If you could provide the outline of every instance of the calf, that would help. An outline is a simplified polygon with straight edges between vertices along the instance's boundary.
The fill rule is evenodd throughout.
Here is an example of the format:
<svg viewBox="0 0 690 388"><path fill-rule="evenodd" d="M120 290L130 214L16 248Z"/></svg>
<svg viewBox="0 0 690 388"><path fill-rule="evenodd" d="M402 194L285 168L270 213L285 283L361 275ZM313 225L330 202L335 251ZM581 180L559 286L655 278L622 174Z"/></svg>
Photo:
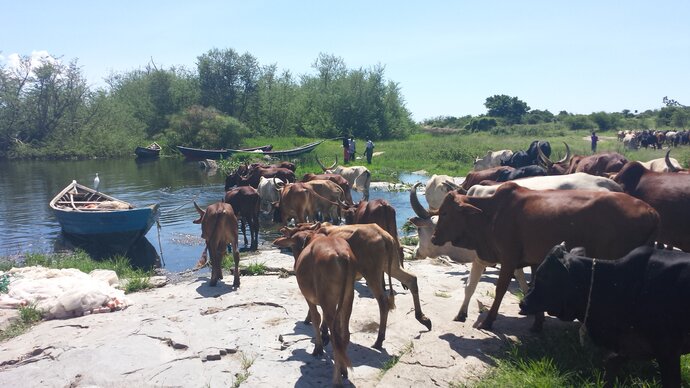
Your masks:
<svg viewBox="0 0 690 388"><path fill-rule="evenodd" d="M567 253L564 246L558 244L548 254L536 272L533 288L520 304L522 315L543 311L564 321L579 320L594 343L608 350L613 357L607 363L606 380L611 386L621 360L626 357L647 359L654 358L659 363L663 387L681 387L680 355L690 353L690 259L690 255L675 251L656 250L646 246L636 248L618 260L607 262Z"/></svg>
<svg viewBox="0 0 690 388"><path fill-rule="evenodd" d="M215 286L219 280L223 278L221 265L226 249L230 251L231 246L234 260L234 276L233 287L239 288L240 284L239 273L239 267L238 232L237 220L235 216L231 205L226 203L220 202L209 205L206 210L203 210L194 202L195 207L200 217L192 222L196 224L201 224L202 233L202 237L206 242L206 248L211 259L211 278L209 282L209 286ZM205 260L206 250L199 264L205 264Z"/></svg>
<svg viewBox="0 0 690 388"><path fill-rule="evenodd" d="M249 224L251 244L250 250L257 250L258 246L259 220L260 204L261 200L257 190L250 186L240 186L227 191L224 198L224 202L231 205L235 214L239 218L244 239L245 246L247 245L246 228L245 224Z"/></svg>
<svg viewBox="0 0 690 388"><path fill-rule="evenodd" d="M308 173L303 176L301 182L307 182L315 180L329 180L337 184L342 189L345 196L345 202L349 204L353 204L354 203L352 199L350 183L343 176L336 174L318 174Z"/></svg>
<svg viewBox="0 0 690 388"><path fill-rule="evenodd" d="M349 324L354 297L354 287L357 260L348 243L342 238L302 232L294 234L291 238L283 237L273 242L278 246L292 247L295 260L294 269L298 285L308 304L310 317L314 328L316 345L312 354L316 356L323 354L324 339L320 333L320 328L326 340L329 330L333 341L335 367L333 377L333 384L340 387L342 383L342 376L347 377L347 368L352 366L347 354L347 347L350 339ZM321 318L316 306L321 306L323 314L323 325L321 325Z"/></svg>

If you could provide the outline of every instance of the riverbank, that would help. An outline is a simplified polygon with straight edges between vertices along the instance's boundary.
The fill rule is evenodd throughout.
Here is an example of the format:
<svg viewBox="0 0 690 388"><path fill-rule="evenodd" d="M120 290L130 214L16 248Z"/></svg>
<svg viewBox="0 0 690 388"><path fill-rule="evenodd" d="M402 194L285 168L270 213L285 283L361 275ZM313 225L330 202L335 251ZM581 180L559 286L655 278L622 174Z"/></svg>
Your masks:
<svg viewBox="0 0 690 388"><path fill-rule="evenodd" d="M307 314L307 307L293 276L243 276L241 288L234 291L221 281L218 287L208 287L206 273L193 273L163 287L127 295L133 304L124 310L105 314L94 314L77 318L41 322L26 333L4 343L0 352L0 379L9 386L42 386L53 387L76 386L180 386L189 387L226 386L279 387L283 386L318 387L329 385L332 374L332 353L330 345L326 348L327 356L320 358L311 357L313 328L301 322ZM406 262L406 268L418 276L422 308L434 325L430 332L415 320L410 292L394 280L397 308L390 313L384 350L380 352L371 348L376 336L378 317L376 303L363 281L357 283L350 327L352 335L348 353L354 366L349 378L352 386L365 387L417 386L471 384L492 364L491 355L501 351L511 340L528 335L532 319L518 316L517 298L508 293L501 306L501 315L494 325L495 333L472 328L473 320L463 323L451 321L462 302L464 281L469 273L469 266L428 259ZM490 305L497 271L489 269L487 280L480 283L470 308L470 317L477 319L480 307ZM292 256L271 248L252 257L270 267L291 270L294 261Z"/></svg>

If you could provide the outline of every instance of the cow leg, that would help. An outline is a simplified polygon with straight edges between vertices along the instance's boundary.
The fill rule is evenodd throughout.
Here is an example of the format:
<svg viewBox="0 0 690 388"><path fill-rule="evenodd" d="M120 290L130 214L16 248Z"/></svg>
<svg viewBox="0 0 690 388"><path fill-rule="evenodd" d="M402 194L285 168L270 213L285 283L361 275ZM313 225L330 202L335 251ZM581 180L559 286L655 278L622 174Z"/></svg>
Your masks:
<svg viewBox="0 0 690 388"><path fill-rule="evenodd" d="M454 319L454 321L465 322L468 315L468 309L471 298L475 291L482 274L485 270L486 266L481 263L477 261L474 261L471 266L470 273L465 289L465 296L462 304L460 310Z"/></svg>
<svg viewBox="0 0 690 388"><path fill-rule="evenodd" d="M542 331L543 327L543 324L545 320L544 312L542 311L535 314L534 321L530 331L537 333ZM531 273L536 274L537 269L539 265L531 265ZM521 268L514 271L516 274L519 270L522 274L524 283L524 273ZM530 286L533 286L533 283L531 281ZM523 292L526 296L526 293L523 289Z"/></svg>
<svg viewBox="0 0 690 388"><path fill-rule="evenodd" d="M607 388L612 388L616 385L616 381L619 375L622 366L626 360L626 358L613 353L606 356L604 362L605 373L604 374L604 386Z"/></svg>
<svg viewBox="0 0 690 388"><path fill-rule="evenodd" d="M527 281L526 280L525 274L523 270L519 268L514 271L514 277L518 283L519 287L523 294L523 296L527 294L529 290L529 286ZM536 273L536 267L532 266L532 274Z"/></svg>
<svg viewBox="0 0 690 388"><path fill-rule="evenodd" d="M249 226L250 228L251 245L250 249L255 252L258 248L258 239L259 225L259 221L258 217L252 219Z"/></svg>
<svg viewBox="0 0 690 388"><path fill-rule="evenodd" d="M379 329L377 339L372 347L376 349L382 349L382 344L385 338L386 327L388 315L388 304L381 280L378 276L369 276L366 280L368 286L374 295L378 303L380 316L379 323Z"/></svg>
<svg viewBox="0 0 690 388"><path fill-rule="evenodd" d="M320 331L321 317L319 313L316 305L307 301L309 308L309 312L313 324L315 335L315 347L312 353L313 356L319 356L323 354L323 346L322 339L320 335Z"/></svg>
<svg viewBox="0 0 690 388"><path fill-rule="evenodd" d="M235 263L235 276L232 282L232 286L235 288L240 288L240 253L238 249L237 248L237 243L236 241L234 246L233 244L232 251L232 258L234 259ZM221 277L222 279L222 274Z"/></svg>
<svg viewBox="0 0 690 388"><path fill-rule="evenodd" d="M656 357L658 362L661 374L662 384L663 387L681 387L681 377L680 354L667 354Z"/></svg>
<svg viewBox="0 0 690 388"><path fill-rule="evenodd" d="M221 243L221 245L215 247L214 251L209 250L211 258L211 278L209 282L209 286L216 286L218 281L222 279L222 268L221 264L225 247Z"/></svg>
<svg viewBox="0 0 690 388"><path fill-rule="evenodd" d="M499 278L497 282L494 300L487 316L479 325L480 329L490 330L497 316L500 304L508 288L514 269L512 266L502 263L499 274Z"/></svg>
<svg viewBox="0 0 690 388"><path fill-rule="evenodd" d="M422 311L419 296L417 277L413 274L399 267L396 259L391 268L391 273L390 275L408 287L412 294L415 312L415 318L429 330L431 330L432 324L429 318L425 316Z"/></svg>
<svg viewBox="0 0 690 388"><path fill-rule="evenodd" d="M246 218L242 217L240 219L241 228L244 240L244 245L247 246L248 244L248 240L246 236L246 226L245 219ZM251 234L251 230L250 228L250 232Z"/></svg>

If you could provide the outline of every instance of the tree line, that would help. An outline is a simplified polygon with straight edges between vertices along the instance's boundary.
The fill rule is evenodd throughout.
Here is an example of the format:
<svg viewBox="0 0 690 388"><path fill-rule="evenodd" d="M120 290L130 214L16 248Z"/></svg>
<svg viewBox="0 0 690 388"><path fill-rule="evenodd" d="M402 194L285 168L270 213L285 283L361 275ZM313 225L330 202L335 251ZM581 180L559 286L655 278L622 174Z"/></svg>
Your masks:
<svg viewBox="0 0 690 388"><path fill-rule="evenodd" d="M471 132L491 131L496 128L508 126L546 124L558 125L570 130L584 130L604 131L630 129L667 128L686 129L690 123L690 107L685 106L672 99L663 96L662 102L665 106L659 109L640 112L625 109L620 112L607 113L602 111L589 114L572 114L564 110L555 115L547 110L531 109L528 104L518 98L505 95L495 95L487 98L484 104L487 109L487 114L476 116L469 115L460 117L448 116L442 116L424 120L421 124L431 127L452 128L461 129Z"/></svg>
<svg viewBox="0 0 690 388"><path fill-rule="evenodd" d="M197 68L192 70L178 67L162 68L151 62L142 69L112 74L105 80L106 86L95 88L89 86L75 59L66 64L49 58L33 64L30 57L21 57L19 66L0 67L0 157L104 157L128 154L144 140L156 140L167 144L207 148L231 148L241 146L244 139L254 136L297 136L324 138L351 135L361 138L384 139L406 138L417 126L406 107L397 83L386 79L384 66L354 69L347 68L343 58L321 53L312 65L315 74L294 75L289 71L279 71L276 64L262 65L250 53L240 54L232 49L213 49L197 57Z"/></svg>

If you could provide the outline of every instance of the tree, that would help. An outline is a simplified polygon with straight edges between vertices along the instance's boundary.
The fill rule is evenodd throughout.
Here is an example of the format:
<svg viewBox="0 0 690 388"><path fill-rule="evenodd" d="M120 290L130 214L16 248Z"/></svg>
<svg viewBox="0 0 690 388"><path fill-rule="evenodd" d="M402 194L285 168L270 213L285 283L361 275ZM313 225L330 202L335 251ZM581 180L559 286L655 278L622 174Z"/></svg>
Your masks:
<svg viewBox="0 0 690 388"><path fill-rule="evenodd" d="M522 118L530 109L530 108L527 104L516 97L512 97L505 95L495 95L486 99L485 106L488 110L487 116L503 118L507 124L516 124L521 122Z"/></svg>
<svg viewBox="0 0 690 388"><path fill-rule="evenodd" d="M617 114L613 113L609 114L602 111L603 112L598 112L590 114L590 119L597 125L599 130L602 131L612 130L617 128L619 120Z"/></svg>

